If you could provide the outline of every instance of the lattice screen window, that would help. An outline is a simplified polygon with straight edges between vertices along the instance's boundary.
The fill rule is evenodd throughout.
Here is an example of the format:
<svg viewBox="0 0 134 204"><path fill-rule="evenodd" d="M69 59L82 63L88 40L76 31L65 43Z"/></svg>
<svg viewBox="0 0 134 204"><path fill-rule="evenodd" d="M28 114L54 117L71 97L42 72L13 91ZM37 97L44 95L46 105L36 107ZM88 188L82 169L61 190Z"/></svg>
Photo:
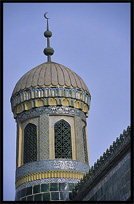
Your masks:
<svg viewBox="0 0 134 204"><path fill-rule="evenodd" d="M25 127L24 132L24 156L23 160L24 158L23 162L24 164L30 162L37 161L37 129L36 125L30 123Z"/></svg>
<svg viewBox="0 0 134 204"><path fill-rule="evenodd" d="M67 158L72 159L72 153L71 136L71 128L69 124L69 123L64 120L61 120L56 123L55 123L54 127L55 139L55 158Z"/></svg>
<svg viewBox="0 0 134 204"><path fill-rule="evenodd" d="M84 125L82 129L83 135L83 139L84 151L85 161L88 165L88 158L87 151L87 147L86 136L85 127Z"/></svg>

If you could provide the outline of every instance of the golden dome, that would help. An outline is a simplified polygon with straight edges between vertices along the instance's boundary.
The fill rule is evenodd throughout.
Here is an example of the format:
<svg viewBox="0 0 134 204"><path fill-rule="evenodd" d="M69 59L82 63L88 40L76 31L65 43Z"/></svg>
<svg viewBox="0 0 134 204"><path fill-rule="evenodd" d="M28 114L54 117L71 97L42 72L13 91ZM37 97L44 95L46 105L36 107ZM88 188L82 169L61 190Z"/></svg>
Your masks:
<svg viewBox="0 0 134 204"><path fill-rule="evenodd" d="M74 72L68 68L64 66L54 62L46 62L32 69L22 76L18 82L17 83L13 91L12 96L23 90L24 90L35 87L54 86L63 86L75 88L82 90L89 94L89 91L86 85L80 76L79 76Z"/></svg>

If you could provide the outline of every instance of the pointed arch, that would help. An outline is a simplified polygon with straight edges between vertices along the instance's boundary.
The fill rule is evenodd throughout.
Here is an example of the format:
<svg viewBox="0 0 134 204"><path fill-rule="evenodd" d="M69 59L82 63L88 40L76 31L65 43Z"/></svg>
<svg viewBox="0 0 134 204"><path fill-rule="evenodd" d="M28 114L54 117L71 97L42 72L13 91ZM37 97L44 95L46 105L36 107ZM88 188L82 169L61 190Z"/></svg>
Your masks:
<svg viewBox="0 0 134 204"><path fill-rule="evenodd" d="M55 158L67 158L72 159L72 152L71 135L71 128L70 124L66 121L62 119L62 120L59 121L54 124L54 128L55 144Z"/></svg>
<svg viewBox="0 0 134 204"><path fill-rule="evenodd" d="M37 129L36 125L35 125L31 123L27 124L27 125L24 130L24 153L23 162L24 164L27 163L35 161L37 161Z"/></svg>

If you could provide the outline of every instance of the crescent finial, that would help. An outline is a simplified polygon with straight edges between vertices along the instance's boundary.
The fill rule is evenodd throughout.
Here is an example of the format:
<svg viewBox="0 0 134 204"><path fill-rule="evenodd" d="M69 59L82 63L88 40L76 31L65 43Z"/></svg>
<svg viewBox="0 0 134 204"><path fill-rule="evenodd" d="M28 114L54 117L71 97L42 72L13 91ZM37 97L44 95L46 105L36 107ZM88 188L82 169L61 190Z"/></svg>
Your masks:
<svg viewBox="0 0 134 204"><path fill-rule="evenodd" d="M48 19L50 18L46 17L47 12L48 13L47 11L44 15L45 18Z"/></svg>

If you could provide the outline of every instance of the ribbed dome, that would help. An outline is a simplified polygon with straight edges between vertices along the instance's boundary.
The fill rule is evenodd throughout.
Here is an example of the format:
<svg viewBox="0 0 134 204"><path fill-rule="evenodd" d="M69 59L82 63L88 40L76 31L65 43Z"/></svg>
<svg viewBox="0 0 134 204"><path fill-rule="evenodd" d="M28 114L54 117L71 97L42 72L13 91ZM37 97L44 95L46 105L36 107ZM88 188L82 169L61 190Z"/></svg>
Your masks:
<svg viewBox="0 0 134 204"><path fill-rule="evenodd" d="M86 85L83 81L80 76L79 76L74 72L68 68L64 66L54 62L46 62L32 69L21 77L19 81L17 83L12 94L12 96L19 92L19 91L30 88L30 87L43 86L50 86L50 85L54 86L61 85L59 86L63 86L65 85L69 87L71 86L85 91L89 93L89 91Z"/></svg>

